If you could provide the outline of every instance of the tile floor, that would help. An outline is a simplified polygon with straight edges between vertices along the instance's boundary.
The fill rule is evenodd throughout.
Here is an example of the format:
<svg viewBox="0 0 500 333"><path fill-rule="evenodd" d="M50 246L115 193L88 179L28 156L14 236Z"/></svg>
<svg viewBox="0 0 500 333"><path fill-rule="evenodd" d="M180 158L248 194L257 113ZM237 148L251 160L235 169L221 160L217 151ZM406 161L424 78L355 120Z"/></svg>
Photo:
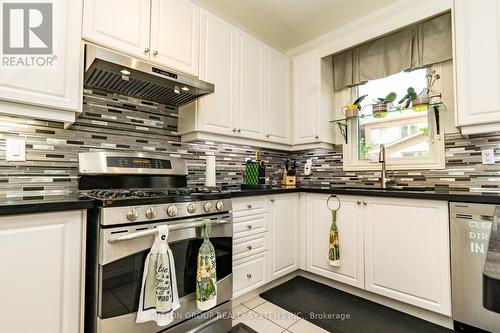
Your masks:
<svg viewBox="0 0 500 333"><path fill-rule="evenodd" d="M279 333L283 332L294 333L327 333L329 332L307 321L302 319L270 302L269 302L258 296L245 302L233 305L233 326L241 322L245 324L259 333Z"/></svg>

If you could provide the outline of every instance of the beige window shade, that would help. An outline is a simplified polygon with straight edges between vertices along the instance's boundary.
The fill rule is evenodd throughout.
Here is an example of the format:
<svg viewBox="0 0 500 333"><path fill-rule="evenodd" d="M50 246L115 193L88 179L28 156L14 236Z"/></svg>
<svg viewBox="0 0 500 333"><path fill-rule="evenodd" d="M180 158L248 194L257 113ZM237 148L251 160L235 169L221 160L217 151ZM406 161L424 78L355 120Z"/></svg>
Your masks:
<svg viewBox="0 0 500 333"><path fill-rule="evenodd" d="M334 84L335 90L340 90L344 88L361 84L367 81L386 77L404 71L416 69L452 59L451 14L448 13L366 43L333 56Z"/></svg>

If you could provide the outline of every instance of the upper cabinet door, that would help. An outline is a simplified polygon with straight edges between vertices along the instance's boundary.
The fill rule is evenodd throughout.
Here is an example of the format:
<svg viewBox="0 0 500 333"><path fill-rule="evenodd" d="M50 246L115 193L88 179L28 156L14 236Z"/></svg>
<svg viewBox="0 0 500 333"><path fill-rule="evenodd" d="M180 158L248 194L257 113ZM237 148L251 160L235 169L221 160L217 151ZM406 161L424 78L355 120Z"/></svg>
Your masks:
<svg viewBox="0 0 500 333"><path fill-rule="evenodd" d="M243 32L238 32L238 62L237 95L238 133L245 138L264 140L266 132L265 115L265 93L266 89L265 70L265 47L263 43Z"/></svg>
<svg viewBox="0 0 500 333"><path fill-rule="evenodd" d="M293 97L294 101L293 105L294 113L294 144L302 144L314 142L316 136L319 136L315 132L316 128L315 123L318 100L317 95L317 67L319 61L317 51L311 51L293 59Z"/></svg>
<svg viewBox="0 0 500 333"><path fill-rule="evenodd" d="M457 126L464 126L461 131L465 134L471 134L498 130L500 122L500 28L498 24L500 18L500 2L496 0L471 1L467 0L454 0L455 51L454 57L456 68Z"/></svg>
<svg viewBox="0 0 500 333"><path fill-rule="evenodd" d="M200 60L200 79L213 83L215 86L215 93L205 96L198 101L198 110L199 117L198 122L200 130L225 135L232 135L236 133L235 122L235 107L236 53L236 43L235 28L213 15L203 10L202 9L200 19L201 23Z"/></svg>
<svg viewBox="0 0 500 333"><path fill-rule="evenodd" d="M199 49L199 15L200 11L199 7L187 0L152 0L151 21L151 60L160 65L179 70L194 76L198 76Z"/></svg>
<svg viewBox="0 0 500 333"><path fill-rule="evenodd" d="M44 21L46 15L52 15L53 19L52 34L49 36L39 36L32 33L29 37L21 34L12 34L9 41L2 41L4 45L4 55L6 59L11 59L12 63L8 65L4 63L0 68L0 98L2 102L0 112L5 113L21 114L33 118L49 119L59 121L67 121L74 116L74 112L81 112L83 78L83 51L81 41L81 33L82 1L72 0L54 1L50 11L40 12ZM9 17L12 22L22 15L31 15L27 8L15 8L16 3L11 3L12 8L3 5L0 11L5 10L1 15ZM32 58L36 59L36 64L23 66L19 61ZM62 118L52 118L47 115L58 111L53 109L73 111L58 113ZM12 54L8 54L6 50L8 44L12 50Z"/></svg>
<svg viewBox="0 0 500 333"><path fill-rule="evenodd" d="M83 38L89 41L114 50L120 51L138 58L149 60L150 30L150 0L85 0L84 5L84 25Z"/></svg>
<svg viewBox="0 0 500 333"><path fill-rule="evenodd" d="M290 128L291 120L289 106L289 61L287 56L271 48L267 48L267 55L268 67L267 74L267 116L268 130L265 137L270 141L275 142L286 143L290 143Z"/></svg>

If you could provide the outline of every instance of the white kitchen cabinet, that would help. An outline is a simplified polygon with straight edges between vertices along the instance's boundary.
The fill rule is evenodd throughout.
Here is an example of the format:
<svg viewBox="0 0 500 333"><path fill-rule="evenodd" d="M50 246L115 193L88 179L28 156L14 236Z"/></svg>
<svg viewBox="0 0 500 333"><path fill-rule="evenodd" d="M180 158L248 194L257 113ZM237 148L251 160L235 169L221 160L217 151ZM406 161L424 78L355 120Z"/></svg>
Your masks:
<svg viewBox="0 0 500 333"><path fill-rule="evenodd" d="M269 219L271 240L270 251L270 280L275 279L292 272L298 269L298 209L299 205L298 200L298 194L281 195L271 196L269 200Z"/></svg>
<svg viewBox="0 0 500 333"><path fill-rule="evenodd" d="M84 25L83 38L88 41L159 65L181 71L194 76L198 76L199 54L199 7L188 0L132 0L128 1L112 0L84 0ZM110 16L114 17L110 21Z"/></svg>
<svg viewBox="0 0 500 333"><path fill-rule="evenodd" d="M151 61L163 66L177 69L194 76L198 76L199 50L199 18L200 8L193 3L187 0L152 0L151 5Z"/></svg>
<svg viewBox="0 0 500 333"><path fill-rule="evenodd" d="M293 143L296 145L320 143L334 143L334 128L328 122L334 118L333 97L333 76L332 61L330 57L322 59L320 58L318 48L298 56L293 59L293 104L294 126L294 138Z"/></svg>
<svg viewBox="0 0 500 333"><path fill-rule="evenodd" d="M49 36L52 38L52 54L36 55L37 63L42 66L26 66L16 65L12 66L2 65L0 79L0 112L38 119L43 119L68 123L74 122L76 113L81 112L83 84L83 51L81 39L82 0L62 0L53 2L53 34ZM4 58L11 58L17 63L17 59L26 58L23 54L9 55L4 53ZM25 56L29 58L35 56L29 54Z"/></svg>
<svg viewBox="0 0 500 333"><path fill-rule="evenodd" d="M197 109L180 109L181 116L178 127L189 126L194 130L219 134L229 136L235 134L236 130L235 100L236 84L236 29L231 25L202 9L200 16L201 27L200 40L200 79L215 84L215 93L206 96L197 101Z"/></svg>
<svg viewBox="0 0 500 333"><path fill-rule="evenodd" d="M267 105L266 109L267 117L267 130L266 137L269 141L287 144L291 144L291 116L289 98L289 58L285 55L271 48L267 48L267 96L266 95Z"/></svg>
<svg viewBox="0 0 500 333"><path fill-rule="evenodd" d="M338 211L337 216L337 224L339 232L339 236L341 259L341 265L337 267L329 265L328 261L329 239L329 232L332 221L332 214L327 205L327 201L330 195L326 194L312 194L308 193L306 196L306 227L307 270L313 273L350 285L364 289L363 217L362 209L360 209L361 199L349 196L338 196L341 203L341 207ZM330 200L330 205L334 208L337 204L334 198Z"/></svg>
<svg viewBox="0 0 500 333"><path fill-rule="evenodd" d="M233 266L233 298L236 298L269 282L269 272L268 253L267 251L235 262Z"/></svg>
<svg viewBox="0 0 500 333"><path fill-rule="evenodd" d="M85 249L85 210L53 213L8 216L0 217L0 260L2 267L0 278L0 293L1 297L0 310L2 317L0 326L3 332L32 332L36 329L37 333L76 333L83 332L83 300L84 274L83 270Z"/></svg>
<svg viewBox="0 0 500 333"><path fill-rule="evenodd" d="M451 315L451 295L448 204L444 201L435 201L372 197L364 200L368 203L364 206L365 216L365 286L366 290L449 316Z"/></svg>
<svg viewBox="0 0 500 333"><path fill-rule="evenodd" d="M238 30L237 39L238 60L237 64L237 91L236 95L237 129L238 135L248 139L255 139L264 140L266 133L265 95L266 85L265 75L266 63L265 45L255 38Z"/></svg>
<svg viewBox="0 0 500 333"><path fill-rule="evenodd" d="M84 0L83 31L83 38L96 44L118 51L125 53L140 59L149 60L150 46L151 0Z"/></svg>
<svg viewBox="0 0 500 333"><path fill-rule="evenodd" d="M280 149L288 149L291 143L291 114L289 106L289 60L286 55L275 50L216 16L204 10L200 10L200 57L199 78L215 84L215 93L179 109L179 131L182 141L217 140L231 143L256 145L256 139L259 146Z"/></svg>
<svg viewBox="0 0 500 333"><path fill-rule="evenodd" d="M489 132L496 132L500 126L500 70L500 26L498 22L500 18L500 3L496 0L469 1L465 0L454 0L454 40L455 50L454 54L456 89L457 126L461 127L461 133L466 134L475 134Z"/></svg>

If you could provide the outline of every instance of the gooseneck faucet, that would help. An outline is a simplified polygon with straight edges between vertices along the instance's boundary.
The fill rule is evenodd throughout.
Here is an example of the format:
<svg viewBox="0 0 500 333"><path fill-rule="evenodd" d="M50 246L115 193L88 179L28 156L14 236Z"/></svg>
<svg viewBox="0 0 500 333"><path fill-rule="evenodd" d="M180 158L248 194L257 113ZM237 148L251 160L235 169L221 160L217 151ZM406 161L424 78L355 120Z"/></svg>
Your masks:
<svg viewBox="0 0 500 333"><path fill-rule="evenodd" d="M379 159L379 163L381 163L381 188L384 188L384 190L387 186L387 178L386 159L386 149L384 144L380 144Z"/></svg>

